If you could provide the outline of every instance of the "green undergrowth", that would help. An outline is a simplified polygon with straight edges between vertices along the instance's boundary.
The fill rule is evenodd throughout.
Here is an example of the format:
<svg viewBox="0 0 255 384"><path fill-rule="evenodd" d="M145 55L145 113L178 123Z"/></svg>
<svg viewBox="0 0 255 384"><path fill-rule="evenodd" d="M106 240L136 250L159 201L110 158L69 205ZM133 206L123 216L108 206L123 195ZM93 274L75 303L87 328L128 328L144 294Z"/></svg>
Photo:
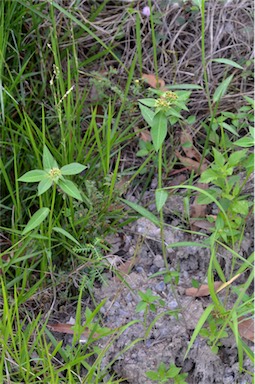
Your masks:
<svg viewBox="0 0 255 384"><path fill-rule="evenodd" d="M92 10L89 24L80 22L70 8L63 8L56 2L32 2L18 0L13 2L3 1L0 5L0 99L1 149L0 168L1 184L0 217L1 241L0 276L1 280L0 311L0 380L5 383L103 383L118 383L122 381L112 369L114 362L128 349L145 338L152 326L146 323L147 312L165 304L151 293L138 293L141 299L139 311L144 311L145 336L132 342L104 367L102 361L109 348L125 329L136 324L131 322L121 328L113 330L102 328L100 322L100 309L104 303L93 303L93 284L105 283L104 270L114 269L104 256L111 252L106 236L122 232L124 226L143 215L161 228L162 249L166 270L166 277L175 290L179 275L169 271L164 238L165 222L163 208L170 192L184 190L187 206L195 195L199 204L214 204L217 211L216 218L211 217L212 231L204 236L205 241L197 245L210 248L211 254L207 277L211 301L197 325L187 350L187 355L198 335L205 337L214 352L218 353L221 339L230 331L234 334L238 351L240 372L245 358L253 359L251 350L239 333L238 320L252 317L252 255L245 259L239 253L247 221L252 213L252 203L244 188L253 170L253 156L250 149L254 141L253 118L253 102L250 97L244 96L242 105L237 112L217 112L222 98L228 91L233 77L230 73L233 67L242 71L241 65L231 60L220 61L226 65L225 77L212 95L208 94L206 74L204 80L211 116L200 124L204 131L200 144L203 148L200 168L205 158L210 159L210 166L200 172L199 181L209 186L206 190L195 186L198 177L193 171L189 180L182 185L171 187L164 186L165 175L179 164L173 151L169 154L169 143L174 146L176 125L183 130L195 122L195 116L189 112L189 99L193 90L202 88L194 84L178 85L167 90L149 89L140 79L142 60L140 39L137 33L137 53L128 68L124 68L126 80L114 83L100 69L100 63L110 58L125 67L113 41L108 46L99 38L91 24L107 2ZM58 340L46 325L57 299L62 298L76 307L76 321L72 329L74 336L70 345ZM143 189L141 179L147 186L155 173L159 179L155 193L156 212L149 212L147 208L124 199L123 194L134 184ZM174 383L185 383L186 374L172 363L159 365L158 370L146 373L153 381L164 382L164 376ZM80 62L77 44L81 34L87 34L95 40L95 47L90 48L86 59ZM231 255L231 272L222 271L217 252L223 246ZM224 300L220 299L214 287L215 275L227 286ZM156 73L157 69L156 41L152 14L150 19ZM124 154L127 148L135 154L136 161L125 166ZM247 277L242 285L231 286L230 280L245 273ZM151 140L145 140L137 133L143 131L144 126L150 132ZM84 308L83 299L90 296L95 308ZM99 348L93 340L108 337L104 347ZM237 297L233 306L229 307L228 300L231 292ZM49 292L48 304L44 305L41 300L43 292ZM88 82L81 87L82 74L89 72ZM188 231L191 218L182 217ZM117 77L116 70L111 66L108 75ZM85 330L88 334L86 342L79 342ZM59 15L64 16L66 24L60 26ZM168 244L172 248L190 244ZM203 1L200 10L204 22ZM48 25L47 29L42 28L43 22ZM205 37L202 30L202 45Z"/></svg>

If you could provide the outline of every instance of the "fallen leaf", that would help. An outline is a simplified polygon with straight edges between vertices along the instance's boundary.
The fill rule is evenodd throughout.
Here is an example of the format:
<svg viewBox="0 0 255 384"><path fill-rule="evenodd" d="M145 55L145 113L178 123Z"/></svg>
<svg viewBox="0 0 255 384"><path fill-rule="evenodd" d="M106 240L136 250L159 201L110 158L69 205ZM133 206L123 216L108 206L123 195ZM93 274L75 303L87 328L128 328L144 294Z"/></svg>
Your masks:
<svg viewBox="0 0 255 384"><path fill-rule="evenodd" d="M246 319L242 317L240 320L241 320L238 324L238 328L240 336L244 338L253 342L254 344L254 320L253 318L249 319Z"/></svg>
<svg viewBox="0 0 255 384"><path fill-rule="evenodd" d="M159 88L161 90L166 90L165 85L165 80L158 78L158 80L154 74L142 74L142 79L146 81L152 88Z"/></svg>
<svg viewBox="0 0 255 384"><path fill-rule="evenodd" d="M183 130L185 131L182 131L180 138L181 145L184 152L187 157L192 159L193 158L200 162L201 156L200 154L194 146L193 144L193 140L191 135L189 131L188 133L188 130Z"/></svg>
<svg viewBox="0 0 255 384"><path fill-rule="evenodd" d="M181 162L183 164L190 170L192 170L196 172L198 174L200 174L207 169L207 164L203 163L200 168L200 164L198 161L191 159L187 157L181 156L181 154L177 151L175 151L175 153L177 157Z"/></svg>
<svg viewBox="0 0 255 384"><path fill-rule="evenodd" d="M58 323L56 324L47 324L47 326L51 331L59 333L70 334L74 334L73 326L72 324ZM87 329L82 332L81 336L88 338L91 333L91 330ZM93 337L99 337L99 334L95 333L93 333Z"/></svg>
<svg viewBox="0 0 255 384"><path fill-rule="evenodd" d="M183 174L180 174L174 177L169 184L169 186L174 186L183 184L187 179L187 176L186 175L182 173Z"/></svg>
<svg viewBox="0 0 255 384"><path fill-rule="evenodd" d="M202 218L206 217L207 205L205 204L199 204L197 203L198 195L197 195L194 200L193 204L190 205L190 217L193 218ZM208 189L208 184L201 183L197 183L196 186L201 189L205 190ZM208 226L211 227L211 226L212 225Z"/></svg>
<svg viewBox="0 0 255 384"><path fill-rule="evenodd" d="M138 137L145 142L151 142L151 136L150 131L146 129L140 130L139 128L135 127L134 130L135 132L137 137Z"/></svg>
<svg viewBox="0 0 255 384"><path fill-rule="evenodd" d="M194 288L194 287L186 289L185 291L185 295L188 296L198 297L202 297L210 295L209 289L208 285L202 285L198 288ZM215 291L223 284L221 281L218 281L214 282L214 289Z"/></svg>
<svg viewBox="0 0 255 384"><path fill-rule="evenodd" d="M191 224L191 230L196 230L197 228L207 230L209 230L214 227L214 224L206 220L198 220L192 219L190 220Z"/></svg>

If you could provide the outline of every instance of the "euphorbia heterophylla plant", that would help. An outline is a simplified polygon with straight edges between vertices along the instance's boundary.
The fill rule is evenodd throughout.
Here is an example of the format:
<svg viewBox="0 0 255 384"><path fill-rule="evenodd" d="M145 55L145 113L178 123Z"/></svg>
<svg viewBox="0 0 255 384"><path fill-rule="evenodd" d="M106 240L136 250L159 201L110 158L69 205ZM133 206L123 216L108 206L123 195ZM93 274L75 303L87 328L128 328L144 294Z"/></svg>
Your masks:
<svg viewBox="0 0 255 384"><path fill-rule="evenodd" d="M18 180L24 182L39 182L38 189L38 196L39 196L46 192L49 188L53 187L53 191L51 209L49 228L51 229L52 218L57 186L66 194L78 200L82 201L82 197L80 192L77 187L72 181L65 179L65 175L76 175L83 171L87 167L79 163L71 163L60 168L47 147L44 144L43 155L43 170L37 169L29 171L19 178ZM38 210L31 218L22 233L25 234L31 230L39 226L48 215L50 211L50 208L43 207Z"/></svg>

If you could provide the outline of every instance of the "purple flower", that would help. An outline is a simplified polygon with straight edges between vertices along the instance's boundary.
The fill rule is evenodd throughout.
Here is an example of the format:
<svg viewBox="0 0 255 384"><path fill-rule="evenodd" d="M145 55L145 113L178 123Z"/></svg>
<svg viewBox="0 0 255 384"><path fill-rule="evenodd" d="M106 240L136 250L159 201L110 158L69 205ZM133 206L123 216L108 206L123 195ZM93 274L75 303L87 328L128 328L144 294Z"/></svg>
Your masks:
<svg viewBox="0 0 255 384"><path fill-rule="evenodd" d="M150 15L150 7L149 6L145 6L142 11L142 14L147 17L151 16Z"/></svg>

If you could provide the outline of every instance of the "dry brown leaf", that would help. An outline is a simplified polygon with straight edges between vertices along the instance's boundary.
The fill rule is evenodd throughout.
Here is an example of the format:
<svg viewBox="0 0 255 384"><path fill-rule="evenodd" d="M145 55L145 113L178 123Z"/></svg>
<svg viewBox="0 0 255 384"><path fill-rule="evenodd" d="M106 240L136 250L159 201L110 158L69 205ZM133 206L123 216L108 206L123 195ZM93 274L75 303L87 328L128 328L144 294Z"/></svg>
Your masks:
<svg viewBox="0 0 255 384"><path fill-rule="evenodd" d="M73 326L72 324L58 323L56 324L47 324L47 326L51 331L60 333L69 334L74 334ZM88 337L90 336L91 330L87 329L82 332L81 336ZM99 334L93 333L93 337L99 337Z"/></svg>
<svg viewBox="0 0 255 384"><path fill-rule="evenodd" d="M143 79L153 88L158 88L162 90L166 90L165 85L165 80L158 78L158 80L154 74L142 74L142 79Z"/></svg>
<svg viewBox="0 0 255 384"><path fill-rule="evenodd" d="M190 220L191 222L191 230L196 230L197 228L207 230L209 230L214 227L214 224L206 220L196 220L192 219Z"/></svg>
<svg viewBox="0 0 255 384"><path fill-rule="evenodd" d="M191 134L188 130L184 130L186 131L182 131L180 138L180 143L181 141L182 148L185 154L188 158L195 159L196 159L199 163L201 159L201 155L198 150L194 147L193 142L193 140ZM185 144L188 144L189 142L189 147L186 147Z"/></svg>
<svg viewBox="0 0 255 384"><path fill-rule="evenodd" d="M240 336L244 338L253 342L254 344L254 320L253 318L249 319L241 318L239 323L238 324L238 328Z"/></svg>
<svg viewBox="0 0 255 384"><path fill-rule="evenodd" d="M200 167L200 163L198 161L191 159L187 157L181 156L181 154L177 151L175 151L175 153L177 157L181 162L183 164L190 170L192 170L199 174L206 170L207 168L207 166L204 162ZM200 168L200 170L199 171L199 166Z"/></svg>
<svg viewBox="0 0 255 384"><path fill-rule="evenodd" d="M150 130L145 129L141 130L140 129L135 127L134 130L137 136L138 137L145 142L151 142L151 135L149 131Z"/></svg>
<svg viewBox="0 0 255 384"><path fill-rule="evenodd" d="M201 297L210 295L209 289L208 285L202 285L198 288L194 288L194 287L186 289L185 292L185 294L186 296ZM214 282L214 289L215 291L223 284L221 281L218 281Z"/></svg>

